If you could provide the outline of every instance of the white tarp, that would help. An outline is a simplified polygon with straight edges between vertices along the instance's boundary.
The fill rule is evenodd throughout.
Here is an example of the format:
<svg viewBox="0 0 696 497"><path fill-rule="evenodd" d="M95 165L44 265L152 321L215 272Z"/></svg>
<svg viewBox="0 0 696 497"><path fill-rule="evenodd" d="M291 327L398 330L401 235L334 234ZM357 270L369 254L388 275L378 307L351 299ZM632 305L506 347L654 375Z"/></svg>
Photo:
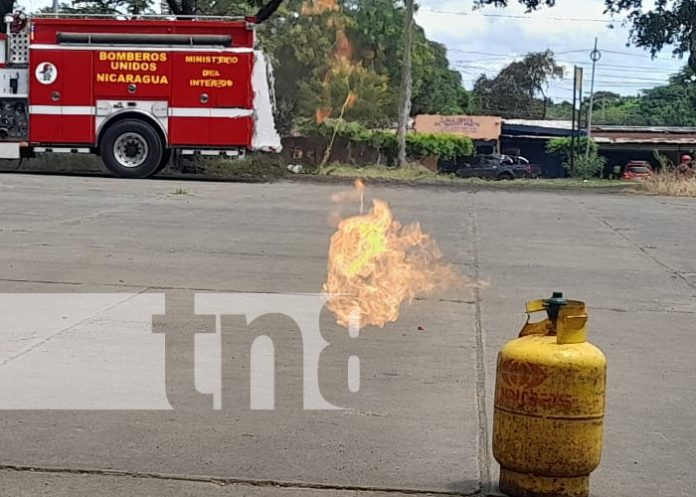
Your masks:
<svg viewBox="0 0 696 497"><path fill-rule="evenodd" d="M256 151L275 152L280 152L282 148L280 137L275 127L274 116L274 108L270 84L271 67L265 55L260 51L255 51L255 58L252 76L252 82L254 93L254 101L255 117L254 132L252 140L252 149Z"/></svg>

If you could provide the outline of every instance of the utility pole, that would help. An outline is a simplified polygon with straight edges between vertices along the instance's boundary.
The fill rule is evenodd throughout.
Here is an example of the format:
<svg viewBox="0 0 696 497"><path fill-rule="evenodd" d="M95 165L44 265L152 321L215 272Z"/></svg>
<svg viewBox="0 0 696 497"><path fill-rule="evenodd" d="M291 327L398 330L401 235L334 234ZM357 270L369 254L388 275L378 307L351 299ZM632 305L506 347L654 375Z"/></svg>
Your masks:
<svg viewBox="0 0 696 497"><path fill-rule="evenodd" d="M407 165L406 148L406 137L411 108L412 86L412 40L413 30L414 0L405 0L405 6L406 8L404 26L402 74L400 93L400 100L398 130L398 162L400 167Z"/></svg>
<svg viewBox="0 0 696 497"><path fill-rule="evenodd" d="M593 51L589 54L592 61L592 72L590 96L587 123L587 138L586 157L589 158L590 151L591 131L594 96L594 88L596 68L596 64L601 58L602 54L597 48L598 40L596 37Z"/></svg>
<svg viewBox="0 0 696 497"><path fill-rule="evenodd" d="M578 90L580 91L580 99L582 99L582 90L583 68L574 65L573 93L572 106L572 118L571 139L571 143L569 157L571 173L574 169L576 154L576 135L580 128L580 113L577 111L577 127L576 124L576 113Z"/></svg>
<svg viewBox="0 0 696 497"><path fill-rule="evenodd" d="M578 134L577 149L573 151L579 157L582 149L581 132L582 128L583 106L583 99L584 91L583 93L584 72L583 67L578 67L579 75L578 84L578 105L577 126Z"/></svg>
<svg viewBox="0 0 696 497"><path fill-rule="evenodd" d="M59 9L59 0L53 0L52 5L52 9L53 13L58 13Z"/></svg>
<svg viewBox="0 0 696 497"><path fill-rule="evenodd" d="M576 109L577 85L577 81L578 67L574 66L573 94L572 105L571 130L571 141L569 157L570 172L572 173L574 166L575 149L576 133Z"/></svg>

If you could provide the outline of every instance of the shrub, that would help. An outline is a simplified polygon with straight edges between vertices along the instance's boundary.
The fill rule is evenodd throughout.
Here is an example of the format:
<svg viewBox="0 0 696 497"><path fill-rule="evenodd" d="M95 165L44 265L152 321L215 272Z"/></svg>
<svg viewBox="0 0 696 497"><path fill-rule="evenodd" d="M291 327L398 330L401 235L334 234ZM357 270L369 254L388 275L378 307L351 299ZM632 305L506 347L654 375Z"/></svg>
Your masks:
<svg viewBox="0 0 696 497"><path fill-rule="evenodd" d="M577 137L575 150L572 150L572 139L569 137L551 139L546 146L547 152L552 153L561 154L563 161L563 165L570 177L577 178L588 179L600 175L607 161L605 158L598 155L598 146L596 142L590 138L584 137ZM571 157L574 157L573 166L571 169ZM589 155L586 153L589 143Z"/></svg>
<svg viewBox="0 0 696 497"><path fill-rule="evenodd" d="M690 175L682 175L675 171L668 171L656 174L640 182L640 189L648 193L660 195L679 197L696 197L696 178Z"/></svg>
<svg viewBox="0 0 696 497"><path fill-rule="evenodd" d="M323 124L308 123L300 127L301 131L308 135L319 136L328 140L336 133L336 137L345 139L356 145L366 145L374 148L387 158L389 162L394 162L398 151L398 138L396 133L390 130L368 129L358 123L327 120ZM407 138L407 154L409 158L420 159L430 156L449 159L473 155L475 148L472 140L467 137L449 134L417 133L408 133Z"/></svg>
<svg viewBox="0 0 696 497"><path fill-rule="evenodd" d="M570 170L569 164L564 164L570 176L575 178L588 179L598 176L602 171L607 161L605 158L600 156L591 154L590 157L583 155L576 157L573 170Z"/></svg>
<svg viewBox="0 0 696 497"><path fill-rule="evenodd" d="M572 137L562 137L549 140L546 147L547 152L561 155L565 162L569 162L572 141ZM588 138L583 136L584 137L576 137L575 142L576 157L586 154L588 143ZM594 140L589 138L590 156L598 154L598 145Z"/></svg>

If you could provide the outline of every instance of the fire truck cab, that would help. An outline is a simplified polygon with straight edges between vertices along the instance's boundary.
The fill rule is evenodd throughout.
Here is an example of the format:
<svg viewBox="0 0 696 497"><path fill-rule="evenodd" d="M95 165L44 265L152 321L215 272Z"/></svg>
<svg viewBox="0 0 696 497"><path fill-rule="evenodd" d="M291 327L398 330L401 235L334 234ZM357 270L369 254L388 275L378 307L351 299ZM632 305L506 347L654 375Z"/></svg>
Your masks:
<svg viewBox="0 0 696 497"><path fill-rule="evenodd" d="M97 153L110 173L120 177L143 178L155 174L167 165L172 155L215 155L242 156L247 151L280 152L280 139L274 127L270 66L263 53L255 49L255 24L253 18L200 18L183 20L162 16L127 19L110 17L29 17L21 12L6 17L7 30L0 54L0 158L13 159L44 153Z"/></svg>

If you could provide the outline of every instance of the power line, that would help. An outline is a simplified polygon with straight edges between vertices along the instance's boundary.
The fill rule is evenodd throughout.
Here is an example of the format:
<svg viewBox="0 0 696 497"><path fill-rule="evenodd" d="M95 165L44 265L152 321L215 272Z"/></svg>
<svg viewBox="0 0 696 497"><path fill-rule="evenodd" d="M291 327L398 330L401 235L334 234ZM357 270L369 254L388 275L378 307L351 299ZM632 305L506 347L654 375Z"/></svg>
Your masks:
<svg viewBox="0 0 696 497"><path fill-rule="evenodd" d="M614 64L598 63L597 68L604 68L612 70L621 70L622 73L628 72L651 73L660 73L664 71L672 71L676 69L673 67L655 67L653 68L639 67L627 65ZM574 65L580 65L580 63L572 61L564 60L559 60L558 62L563 64Z"/></svg>
<svg viewBox="0 0 696 497"><path fill-rule="evenodd" d="M681 59L674 57L670 58L646 55L637 54L633 53L616 51L603 49L602 52L618 55L633 57L641 58L646 59L655 60L676 61Z"/></svg>
<svg viewBox="0 0 696 497"><path fill-rule="evenodd" d="M475 51L467 50L456 48L448 47L447 50L462 53L476 55L483 55L501 57L522 57L527 56L529 52L522 54L513 53L487 52ZM579 53L586 53L588 54L592 51L589 49L577 49L557 51L547 48L549 50L553 53L554 56L559 55L563 55Z"/></svg>
<svg viewBox="0 0 696 497"><path fill-rule="evenodd" d="M604 80L616 80L636 82L655 83L659 83L666 84L669 80L670 74L663 77L658 77L658 72L654 71L647 73L632 74L628 71L603 70L604 66L599 66L599 77ZM496 68L492 68L486 65L480 64L465 64L458 62L451 62L451 66L455 69L465 72L480 74L483 73L499 72ZM551 81L563 81L562 77ZM590 75L586 75L584 79L588 79ZM656 77L648 77L653 74Z"/></svg>
<svg viewBox="0 0 696 497"><path fill-rule="evenodd" d="M467 16L486 17L491 18L514 19L539 20L548 21L573 22L588 22L610 24L615 24L623 21L619 20L614 20L590 18L574 18L552 17L538 17L527 15L503 14L495 14L479 12L448 11L429 8L422 8L419 10L438 14Z"/></svg>

